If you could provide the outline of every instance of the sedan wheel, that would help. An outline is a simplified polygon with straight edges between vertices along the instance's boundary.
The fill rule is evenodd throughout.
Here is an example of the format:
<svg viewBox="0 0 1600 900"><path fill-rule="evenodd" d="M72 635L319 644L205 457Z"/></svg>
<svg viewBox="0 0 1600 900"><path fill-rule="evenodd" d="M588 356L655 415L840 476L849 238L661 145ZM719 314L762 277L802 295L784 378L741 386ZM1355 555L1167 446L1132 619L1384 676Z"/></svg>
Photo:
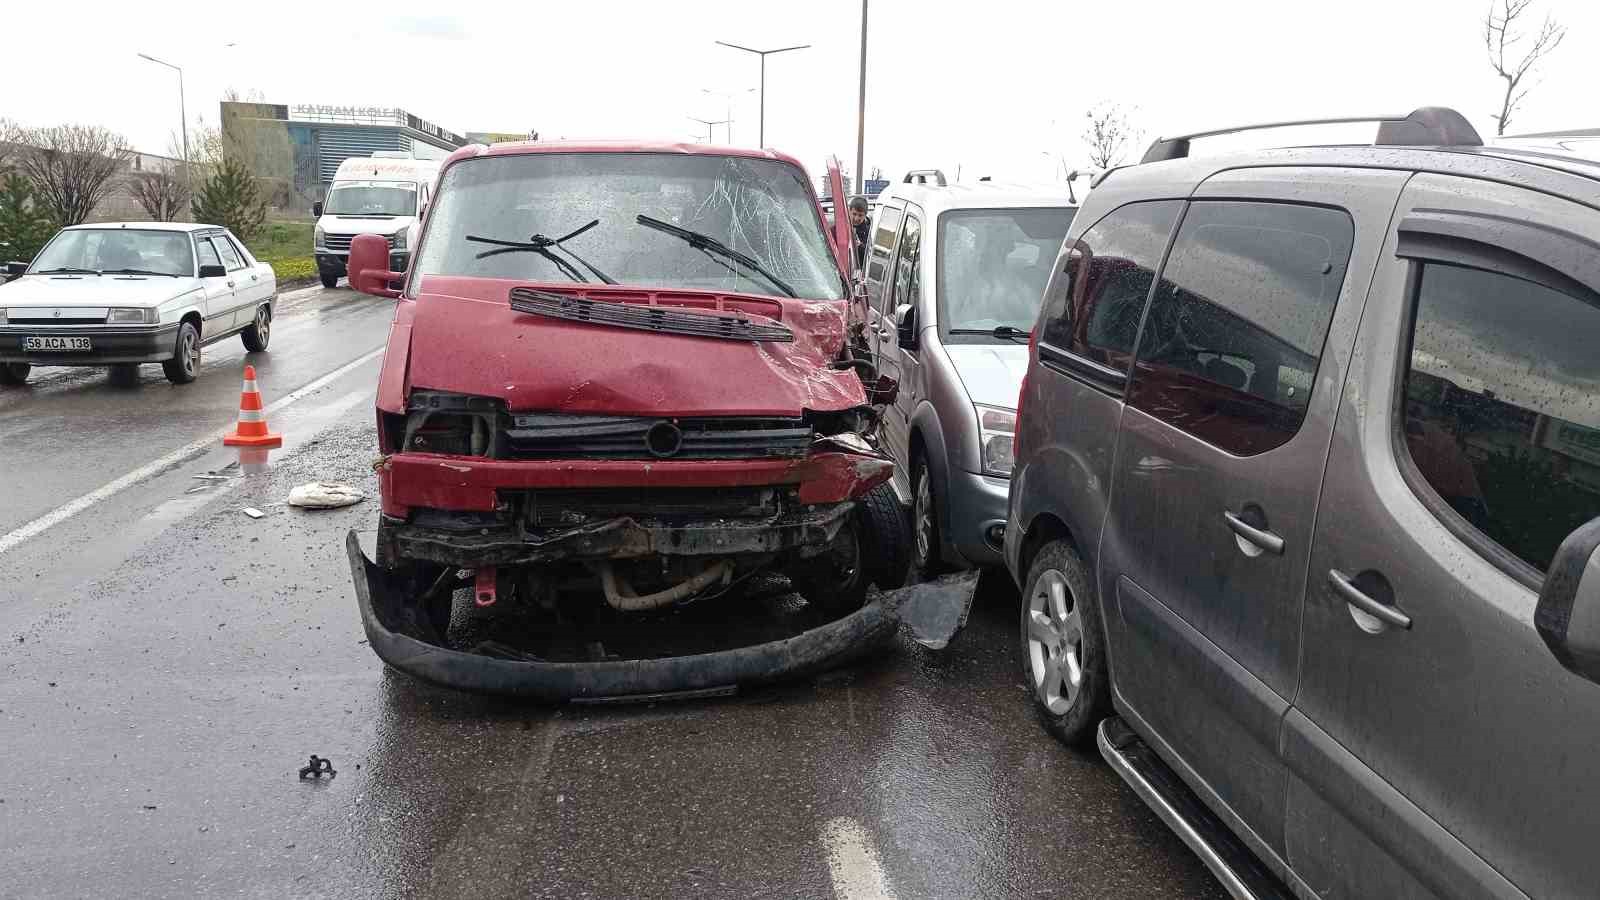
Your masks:
<svg viewBox="0 0 1600 900"><path fill-rule="evenodd" d="M268 306L257 307L253 323L241 333L241 339L248 352L261 352L267 350L269 345L271 329L271 313Z"/></svg>
<svg viewBox="0 0 1600 900"><path fill-rule="evenodd" d="M173 358L162 363L164 372L169 381L175 384L185 384L194 381L198 374L201 351L198 331L191 322L184 322L180 327L175 354Z"/></svg>

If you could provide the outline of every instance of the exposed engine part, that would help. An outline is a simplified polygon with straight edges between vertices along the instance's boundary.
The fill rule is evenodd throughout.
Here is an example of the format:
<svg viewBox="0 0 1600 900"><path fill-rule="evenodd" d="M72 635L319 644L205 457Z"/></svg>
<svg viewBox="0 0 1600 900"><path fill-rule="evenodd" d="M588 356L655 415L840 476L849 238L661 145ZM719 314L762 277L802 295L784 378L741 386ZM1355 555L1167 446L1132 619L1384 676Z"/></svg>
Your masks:
<svg viewBox="0 0 1600 900"><path fill-rule="evenodd" d="M719 582L725 583L731 579L734 568L729 560L719 560L701 572L674 586L654 593L643 595L636 594L631 584L617 574L610 561L598 561L593 564L600 578L603 591L608 604L619 611L638 611L654 609L670 605L693 596Z"/></svg>

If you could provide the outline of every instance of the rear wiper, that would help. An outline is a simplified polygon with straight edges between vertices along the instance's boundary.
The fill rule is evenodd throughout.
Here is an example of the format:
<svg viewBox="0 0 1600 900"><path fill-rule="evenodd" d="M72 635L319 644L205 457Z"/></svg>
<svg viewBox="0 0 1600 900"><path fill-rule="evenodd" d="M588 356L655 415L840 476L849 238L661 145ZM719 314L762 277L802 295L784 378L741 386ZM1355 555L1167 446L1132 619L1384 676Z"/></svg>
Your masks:
<svg viewBox="0 0 1600 900"><path fill-rule="evenodd" d="M93 274L97 275L102 274L97 270L74 267L56 267L54 268L39 270L32 274Z"/></svg>
<svg viewBox="0 0 1600 900"><path fill-rule="evenodd" d="M951 329L949 333L955 335L986 335L998 338L1026 341L1031 338L1031 331L1016 328L1012 326L1003 325L992 329Z"/></svg>
<svg viewBox="0 0 1600 900"><path fill-rule="evenodd" d="M133 268L120 268L112 269L102 270L101 274L123 274L157 276L181 277L175 273Z"/></svg>
<svg viewBox="0 0 1600 900"><path fill-rule="evenodd" d="M711 236L684 228L640 213L635 217L638 224L673 235L687 242L690 246L712 255L735 261L762 276L792 299L798 297L798 293L786 282L768 270L758 261L746 254L731 248Z"/></svg>
<svg viewBox="0 0 1600 900"><path fill-rule="evenodd" d="M616 280L610 277L585 260L562 245L566 241L576 237L597 226L601 220L596 219L560 238L550 238L541 234L535 234L527 241L507 241L471 235L465 237L468 241L493 245L502 249L486 251L477 255L478 259L509 252L525 251L536 252L548 259L572 280L580 282L588 281L570 263L552 253L549 248L554 247L561 250L587 269L602 282L608 284L618 284Z"/></svg>

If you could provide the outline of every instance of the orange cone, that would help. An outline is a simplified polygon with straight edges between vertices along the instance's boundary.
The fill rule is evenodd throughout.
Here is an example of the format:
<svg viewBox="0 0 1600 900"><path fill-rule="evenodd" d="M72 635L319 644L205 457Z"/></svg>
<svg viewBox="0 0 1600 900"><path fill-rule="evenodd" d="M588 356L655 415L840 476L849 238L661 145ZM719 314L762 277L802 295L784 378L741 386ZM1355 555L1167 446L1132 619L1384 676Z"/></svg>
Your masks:
<svg viewBox="0 0 1600 900"><path fill-rule="evenodd" d="M228 446L257 447L279 447L282 443L282 435L269 432L262 410L262 399L256 383L256 377L254 367L246 364L240 403L239 419L235 430L226 434L222 442Z"/></svg>

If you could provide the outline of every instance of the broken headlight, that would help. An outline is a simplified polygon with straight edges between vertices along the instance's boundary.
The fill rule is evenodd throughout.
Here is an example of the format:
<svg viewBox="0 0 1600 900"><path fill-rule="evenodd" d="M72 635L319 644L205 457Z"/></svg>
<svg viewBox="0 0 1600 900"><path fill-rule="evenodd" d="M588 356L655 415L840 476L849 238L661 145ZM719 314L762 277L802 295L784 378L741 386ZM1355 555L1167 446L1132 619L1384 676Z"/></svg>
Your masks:
<svg viewBox="0 0 1600 900"><path fill-rule="evenodd" d="M983 474L1001 477L1010 477L1014 463L1014 439L1016 419L1014 410L975 404L979 425L981 452L981 469Z"/></svg>
<svg viewBox="0 0 1600 900"><path fill-rule="evenodd" d="M500 399L417 389L409 396L400 450L404 452L419 452L466 456L496 456L498 449L503 403Z"/></svg>

